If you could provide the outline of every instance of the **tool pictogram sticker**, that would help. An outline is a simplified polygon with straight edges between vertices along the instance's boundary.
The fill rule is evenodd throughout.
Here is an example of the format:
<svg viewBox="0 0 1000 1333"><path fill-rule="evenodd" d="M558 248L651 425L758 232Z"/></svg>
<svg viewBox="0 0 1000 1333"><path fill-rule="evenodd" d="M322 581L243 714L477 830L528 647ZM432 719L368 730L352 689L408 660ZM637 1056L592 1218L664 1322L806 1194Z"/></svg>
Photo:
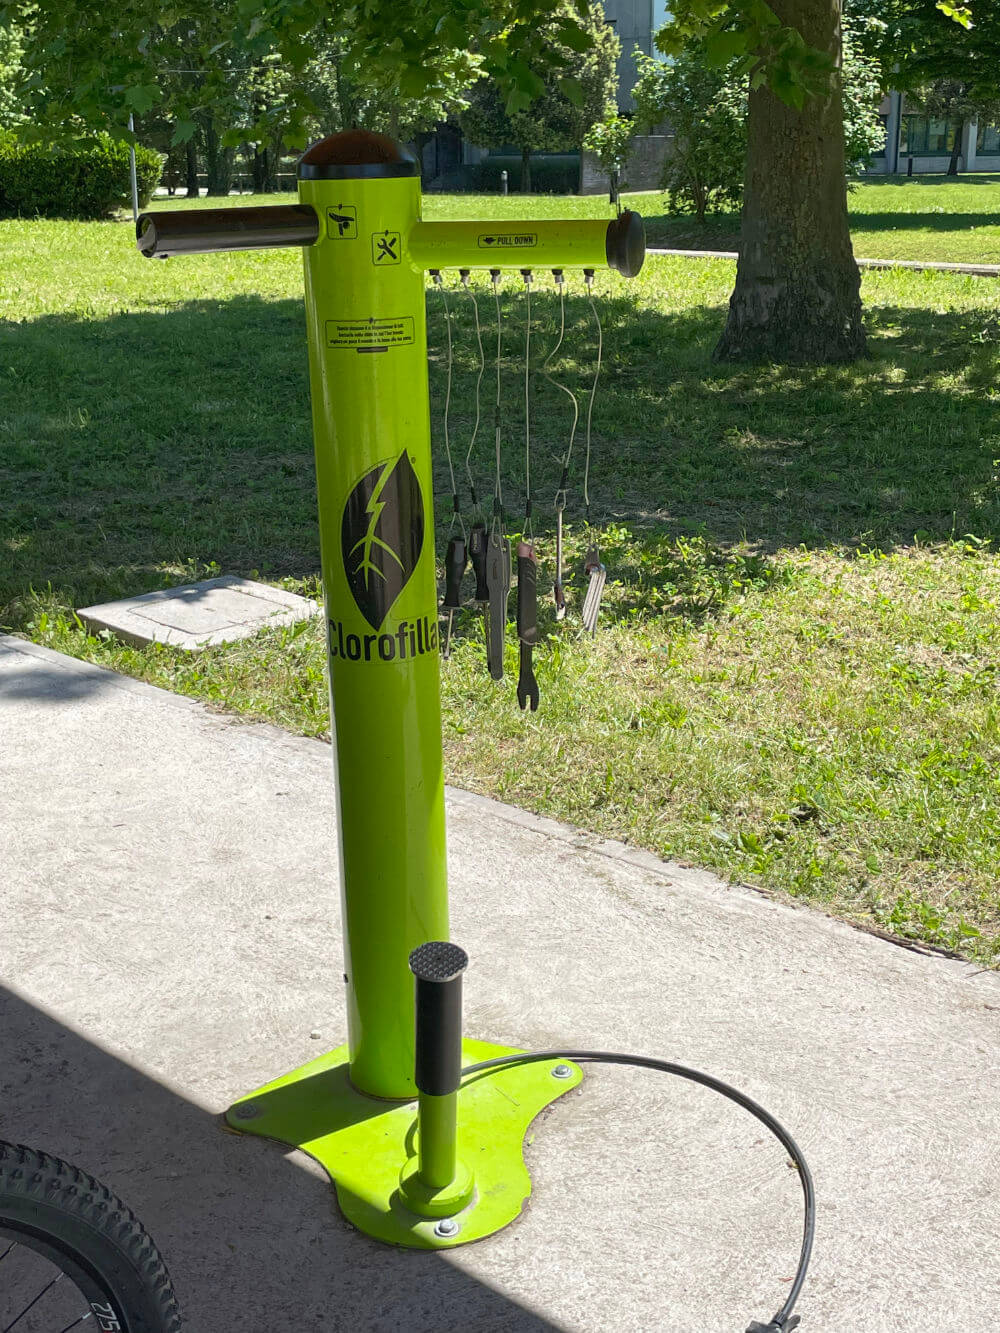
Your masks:
<svg viewBox="0 0 1000 1333"><path fill-rule="evenodd" d="M357 215L357 208L353 205L338 204L327 210L329 235L334 239L357 239L358 234Z"/></svg>
<svg viewBox="0 0 1000 1333"><path fill-rule="evenodd" d="M372 252L372 261L375 266L398 265L400 261L401 251L401 234L396 231L388 231L373 233L371 238Z"/></svg>

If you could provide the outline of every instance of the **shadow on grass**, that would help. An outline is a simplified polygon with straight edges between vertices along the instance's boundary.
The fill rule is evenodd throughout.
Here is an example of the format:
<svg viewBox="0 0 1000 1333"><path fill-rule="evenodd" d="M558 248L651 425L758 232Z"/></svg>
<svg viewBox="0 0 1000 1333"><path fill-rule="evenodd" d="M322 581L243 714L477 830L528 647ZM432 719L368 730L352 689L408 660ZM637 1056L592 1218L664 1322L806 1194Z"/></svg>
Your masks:
<svg viewBox="0 0 1000 1333"><path fill-rule="evenodd" d="M319 562L303 316L298 302L241 297L225 302L190 302L163 313L134 312L92 321L54 315L24 324L0 323L0 492L0 625L24 629L35 605L31 592L51 588L55 600L76 607L184 582L209 572L305 577L315 575ZM868 312L873 359L857 366L804 368L718 366L709 359L724 315L721 307L658 309L617 297L602 303L606 356L595 407L591 491L593 519L652 541L621 560L651 587L671 583L677 561L663 543L697 535L718 548L745 541L764 554L786 546L886 546L971 532L984 539L1000 536L1000 498L994 465L1000 437L993 391L999 333L991 311L949 312L883 307ZM523 510L523 309L519 292L504 299L504 484L512 528ZM570 424L566 398L535 373L532 382L533 487L536 529L551 530L553 501ZM459 469L472 429L476 364L469 311L459 307L454 324L456 355L450 432ZM594 366L594 327L584 299L567 299L566 357L554 363L556 378L586 394ZM444 377L441 307L430 302L432 406L438 512L446 524L450 486L440 446ZM559 322L555 297L538 291L533 298L533 367L539 370ZM471 462L480 492L492 492L492 432L482 428ZM575 444L567 518L581 519L582 433ZM483 303L484 341L490 349L491 310ZM490 407L488 380L482 403L484 424Z"/></svg>
<svg viewBox="0 0 1000 1333"><path fill-rule="evenodd" d="M852 232L892 232L910 230L926 230L936 232L967 231L976 227L1000 225L1000 212L910 212L906 211L890 212L872 212L852 211L850 217Z"/></svg>

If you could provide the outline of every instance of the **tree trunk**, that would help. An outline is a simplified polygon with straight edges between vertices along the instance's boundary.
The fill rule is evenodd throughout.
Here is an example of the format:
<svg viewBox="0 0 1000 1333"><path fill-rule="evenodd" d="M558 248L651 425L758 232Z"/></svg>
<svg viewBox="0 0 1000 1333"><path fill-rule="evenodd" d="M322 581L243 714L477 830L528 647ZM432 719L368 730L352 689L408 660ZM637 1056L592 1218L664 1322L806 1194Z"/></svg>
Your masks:
<svg viewBox="0 0 1000 1333"><path fill-rule="evenodd" d="M253 193L265 193L268 188L268 153L266 148L255 144L253 148L253 156L251 165L252 185Z"/></svg>
<svg viewBox="0 0 1000 1333"><path fill-rule="evenodd" d="M959 123L955 136L948 168L946 174L949 176L957 176L959 173L959 160L961 155L965 126L965 122L963 118Z"/></svg>
<svg viewBox="0 0 1000 1333"><path fill-rule="evenodd" d="M234 148L222 146L221 139L214 121L209 120L204 124L206 159L207 196L225 196L229 194L232 178L232 170L235 153Z"/></svg>
<svg viewBox="0 0 1000 1333"><path fill-rule="evenodd" d="M830 94L807 99L801 112L789 107L764 86L749 94L748 147L738 269L726 327L714 353L719 360L770 360L786 363L830 363L856 360L866 354L860 297L860 276L853 254L848 224L842 102L839 74L841 0L770 0L781 23L797 29L809 45L830 51L838 60L838 76Z"/></svg>
<svg viewBox="0 0 1000 1333"><path fill-rule="evenodd" d="M522 147L521 154L522 163L521 182L521 192L526 194L531 192L531 148Z"/></svg>
<svg viewBox="0 0 1000 1333"><path fill-rule="evenodd" d="M193 136L185 145L185 167L186 195L190 198L195 198L199 196L197 149Z"/></svg>

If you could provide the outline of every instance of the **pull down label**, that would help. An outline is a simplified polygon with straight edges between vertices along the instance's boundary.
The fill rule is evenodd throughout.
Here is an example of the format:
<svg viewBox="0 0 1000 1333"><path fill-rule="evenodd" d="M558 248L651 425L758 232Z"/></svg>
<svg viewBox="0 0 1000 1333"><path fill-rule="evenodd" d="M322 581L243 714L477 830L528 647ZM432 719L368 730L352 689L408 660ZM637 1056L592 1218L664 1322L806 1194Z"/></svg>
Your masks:
<svg viewBox="0 0 1000 1333"><path fill-rule="evenodd" d="M400 317L357 319L333 319L325 322L326 345L331 348L353 349L360 353L383 353L393 346L412 345L414 341L414 318L410 316Z"/></svg>
<svg viewBox="0 0 1000 1333"><path fill-rule="evenodd" d="M537 246L537 234L531 233L513 233L501 234L492 232L478 235L478 248L492 249L517 248L515 249L531 248Z"/></svg>

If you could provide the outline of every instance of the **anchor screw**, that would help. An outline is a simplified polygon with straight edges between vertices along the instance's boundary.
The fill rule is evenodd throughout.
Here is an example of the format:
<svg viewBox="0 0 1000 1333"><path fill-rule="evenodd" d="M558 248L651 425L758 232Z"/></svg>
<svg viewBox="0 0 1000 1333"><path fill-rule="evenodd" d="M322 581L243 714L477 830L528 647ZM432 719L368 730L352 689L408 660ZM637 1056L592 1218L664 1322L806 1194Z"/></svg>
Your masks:
<svg viewBox="0 0 1000 1333"><path fill-rule="evenodd" d="M240 1120L251 1120L258 1117L260 1113L259 1107L255 1104L251 1102L241 1104L234 1108L233 1113L234 1118Z"/></svg>
<svg viewBox="0 0 1000 1333"><path fill-rule="evenodd" d="M566 1079L572 1077L574 1072L570 1066L565 1064L559 1064L553 1068L551 1072L553 1077L560 1079Z"/></svg>
<svg viewBox="0 0 1000 1333"><path fill-rule="evenodd" d="M441 1238L452 1238L458 1234L460 1230L459 1224L453 1218L443 1218L434 1226L434 1234Z"/></svg>

